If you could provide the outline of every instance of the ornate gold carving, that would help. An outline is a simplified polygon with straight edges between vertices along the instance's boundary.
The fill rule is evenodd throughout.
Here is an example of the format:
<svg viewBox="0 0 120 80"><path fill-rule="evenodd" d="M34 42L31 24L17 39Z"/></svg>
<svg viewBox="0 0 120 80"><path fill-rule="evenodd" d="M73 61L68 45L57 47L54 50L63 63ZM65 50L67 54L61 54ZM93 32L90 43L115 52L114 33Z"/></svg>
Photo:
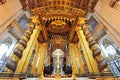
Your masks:
<svg viewBox="0 0 120 80"><path fill-rule="evenodd" d="M3 71L8 72L13 72L13 71L9 69L6 67L5 66Z"/></svg>
<svg viewBox="0 0 120 80"><path fill-rule="evenodd" d="M22 51L25 49L23 45L19 43L17 44L17 48L21 50Z"/></svg>
<svg viewBox="0 0 120 80"><path fill-rule="evenodd" d="M26 36L22 36L22 40L25 40L23 41L28 42L28 38Z"/></svg>
<svg viewBox="0 0 120 80"><path fill-rule="evenodd" d="M81 17L85 15L85 11L84 11L80 9L73 8L69 8L69 10L67 12L64 10L59 11L61 10L45 10L45 8L43 7L39 7L41 8L37 8L33 10L32 11L33 15L41 15L39 16L49 17L49 19L52 15L52 17L55 16L63 16L61 17L65 16L63 17L70 17L72 18L75 17L73 18L77 17L75 18Z"/></svg>
<svg viewBox="0 0 120 80"><path fill-rule="evenodd" d="M89 39L88 37L88 41L89 43L95 39L92 37L90 37Z"/></svg>
<svg viewBox="0 0 120 80"><path fill-rule="evenodd" d="M80 17L79 17L78 21L78 25L79 23L80 25L85 24L86 18Z"/></svg>
<svg viewBox="0 0 120 80"><path fill-rule="evenodd" d="M36 26L35 29L42 30L42 27L40 26Z"/></svg>
<svg viewBox="0 0 120 80"><path fill-rule="evenodd" d="M30 23L29 23L27 24L26 25L26 26L32 29L34 29L34 25Z"/></svg>
<svg viewBox="0 0 120 80"><path fill-rule="evenodd" d="M13 61L18 62L20 60L19 57L14 54L13 53L10 57Z"/></svg>
<svg viewBox="0 0 120 80"><path fill-rule="evenodd" d="M57 30L61 30L64 29L67 24L63 21L59 20L55 20L57 21L53 21L51 24L53 29Z"/></svg>
<svg viewBox="0 0 120 80"><path fill-rule="evenodd" d="M28 30L24 31L30 35L32 33Z"/></svg>
<svg viewBox="0 0 120 80"><path fill-rule="evenodd" d="M39 23L39 19L38 16L34 16L30 18L34 24L35 23L38 24Z"/></svg>

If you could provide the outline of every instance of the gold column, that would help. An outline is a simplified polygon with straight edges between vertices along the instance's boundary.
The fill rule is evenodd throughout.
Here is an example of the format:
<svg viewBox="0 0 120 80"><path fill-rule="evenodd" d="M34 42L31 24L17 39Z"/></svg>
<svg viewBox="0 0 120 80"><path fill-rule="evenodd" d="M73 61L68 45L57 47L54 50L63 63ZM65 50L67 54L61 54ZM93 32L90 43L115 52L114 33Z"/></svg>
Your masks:
<svg viewBox="0 0 120 80"><path fill-rule="evenodd" d="M84 65L82 60L82 56L80 52L80 48L79 50L78 45L77 43L75 46L76 53L79 61L80 66L80 70L83 76L84 74L85 76L85 70Z"/></svg>
<svg viewBox="0 0 120 80"><path fill-rule="evenodd" d="M19 72L25 73L28 67L29 61L31 57L33 50L35 46L35 44L37 40L40 30L42 30L39 22L38 17L34 16L33 18L32 16L32 21L35 25L35 29L34 29L29 41L28 40L27 46L23 52L23 56L21 60L19 62L17 67L16 72L21 73Z"/></svg>
<svg viewBox="0 0 120 80"><path fill-rule="evenodd" d="M60 75L60 71L57 67L57 71L55 77L56 80L60 80L61 76Z"/></svg>
<svg viewBox="0 0 120 80"><path fill-rule="evenodd" d="M97 64L92 55L92 52L90 48L89 49L89 45L87 41L86 42L86 38L84 34L83 35L83 31L80 26L84 24L85 23L85 19L83 18L79 18L78 25L76 27L77 34L79 38L80 43L83 51L83 54L85 58L88 69L90 73L94 73L95 71L95 73L99 72L98 69ZM93 66L93 64L94 64L94 65Z"/></svg>
<svg viewBox="0 0 120 80"><path fill-rule="evenodd" d="M66 52L66 66L68 63L68 57L69 49L67 49Z"/></svg>
<svg viewBox="0 0 120 80"><path fill-rule="evenodd" d="M74 46L74 44L72 43L69 44L70 49L70 53L72 60L72 77L73 79L77 76L74 75L79 74L78 66L76 60L76 56Z"/></svg>
<svg viewBox="0 0 120 80"><path fill-rule="evenodd" d="M34 73L35 71L38 58L41 48L41 46L42 44L37 42L36 47L36 51L34 59L31 70L30 71L30 75L34 76Z"/></svg>
<svg viewBox="0 0 120 80"><path fill-rule="evenodd" d="M41 48L40 57L39 63L37 71L37 75L40 75L40 77L43 77L44 64L45 54L47 50L47 44L45 43L43 43Z"/></svg>
<svg viewBox="0 0 120 80"><path fill-rule="evenodd" d="M48 61L49 66L51 64L50 59L50 50L48 48L47 52L49 53L47 55Z"/></svg>

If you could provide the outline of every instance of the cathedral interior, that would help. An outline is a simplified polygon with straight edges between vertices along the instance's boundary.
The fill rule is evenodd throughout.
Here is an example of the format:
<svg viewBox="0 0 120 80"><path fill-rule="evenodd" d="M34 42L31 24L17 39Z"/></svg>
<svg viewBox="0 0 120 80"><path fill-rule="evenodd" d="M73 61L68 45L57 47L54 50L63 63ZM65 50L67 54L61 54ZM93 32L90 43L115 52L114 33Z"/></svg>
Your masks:
<svg viewBox="0 0 120 80"><path fill-rule="evenodd" d="M120 26L120 0L0 0L0 80L120 80Z"/></svg>

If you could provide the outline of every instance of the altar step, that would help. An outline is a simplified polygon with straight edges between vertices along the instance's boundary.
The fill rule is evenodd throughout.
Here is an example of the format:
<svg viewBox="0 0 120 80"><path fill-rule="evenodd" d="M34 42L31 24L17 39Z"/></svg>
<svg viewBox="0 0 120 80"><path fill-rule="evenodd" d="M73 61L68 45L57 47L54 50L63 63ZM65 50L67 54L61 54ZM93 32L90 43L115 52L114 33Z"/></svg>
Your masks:
<svg viewBox="0 0 120 80"><path fill-rule="evenodd" d="M76 80L96 80L94 79L90 79L86 77L81 77L83 78L76 78ZM42 80L38 78L25 78L27 79L22 79L25 80ZM62 78L59 80L74 80L71 78ZM44 80L57 80L54 78L44 78Z"/></svg>

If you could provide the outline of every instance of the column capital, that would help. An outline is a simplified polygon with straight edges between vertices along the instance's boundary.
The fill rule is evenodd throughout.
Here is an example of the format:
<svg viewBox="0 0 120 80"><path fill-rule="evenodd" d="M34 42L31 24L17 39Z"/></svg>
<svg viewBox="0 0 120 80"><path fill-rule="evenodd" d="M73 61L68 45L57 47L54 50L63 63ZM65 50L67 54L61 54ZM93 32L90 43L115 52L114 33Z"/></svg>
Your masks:
<svg viewBox="0 0 120 80"><path fill-rule="evenodd" d="M80 26L76 26L75 29L75 31L81 30L81 27Z"/></svg>
<svg viewBox="0 0 120 80"><path fill-rule="evenodd" d="M90 28L91 27L87 24L85 24L81 26L83 30Z"/></svg>
<svg viewBox="0 0 120 80"><path fill-rule="evenodd" d="M42 27L38 25L34 28L40 30L41 32L42 28Z"/></svg>
<svg viewBox="0 0 120 80"><path fill-rule="evenodd" d="M43 43L44 46L47 46L47 43Z"/></svg>
<svg viewBox="0 0 120 80"><path fill-rule="evenodd" d="M78 24L82 24L80 25L85 24L85 21L88 19L81 17L79 17L78 20Z"/></svg>
<svg viewBox="0 0 120 80"><path fill-rule="evenodd" d="M74 45L74 43L70 43L69 46L73 47Z"/></svg>
<svg viewBox="0 0 120 80"><path fill-rule="evenodd" d="M37 16L33 16L29 18L33 21L31 22L38 24L39 22L39 17Z"/></svg>
<svg viewBox="0 0 120 80"><path fill-rule="evenodd" d="M31 23L27 23L26 26L29 27L33 29L34 27L35 26Z"/></svg>

